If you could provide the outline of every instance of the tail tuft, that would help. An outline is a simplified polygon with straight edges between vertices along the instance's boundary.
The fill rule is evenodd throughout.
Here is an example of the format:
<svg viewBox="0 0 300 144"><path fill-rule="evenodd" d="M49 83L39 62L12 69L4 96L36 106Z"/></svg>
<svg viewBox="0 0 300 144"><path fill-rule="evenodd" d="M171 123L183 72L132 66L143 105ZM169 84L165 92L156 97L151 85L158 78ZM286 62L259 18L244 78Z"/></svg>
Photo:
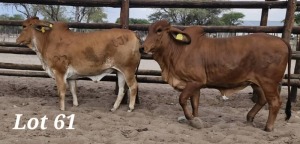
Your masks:
<svg viewBox="0 0 300 144"><path fill-rule="evenodd" d="M286 112L286 116L285 120L288 121L290 119L291 115L291 102L289 98L286 105L285 114Z"/></svg>

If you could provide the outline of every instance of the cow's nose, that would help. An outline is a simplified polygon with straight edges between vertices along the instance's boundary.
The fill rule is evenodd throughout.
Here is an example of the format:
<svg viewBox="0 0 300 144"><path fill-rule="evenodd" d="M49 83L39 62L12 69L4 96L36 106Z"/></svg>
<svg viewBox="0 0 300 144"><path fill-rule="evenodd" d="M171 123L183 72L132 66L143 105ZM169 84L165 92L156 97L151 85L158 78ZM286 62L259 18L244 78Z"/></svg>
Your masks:
<svg viewBox="0 0 300 144"><path fill-rule="evenodd" d="M143 47L139 49L140 51L140 53L145 53L145 51L144 47Z"/></svg>

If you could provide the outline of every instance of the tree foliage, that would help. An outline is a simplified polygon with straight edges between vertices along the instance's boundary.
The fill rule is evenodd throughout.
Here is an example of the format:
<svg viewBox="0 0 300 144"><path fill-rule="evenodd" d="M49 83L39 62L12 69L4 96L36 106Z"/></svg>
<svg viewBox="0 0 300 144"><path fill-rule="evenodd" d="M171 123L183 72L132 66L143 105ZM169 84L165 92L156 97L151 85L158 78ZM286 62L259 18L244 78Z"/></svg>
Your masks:
<svg viewBox="0 0 300 144"><path fill-rule="evenodd" d="M16 10L25 16L25 18L28 18L37 16L39 9L38 10L38 5L30 4L7 4L7 6L13 5L11 6L15 7Z"/></svg>
<svg viewBox="0 0 300 144"><path fill-rule="evenodd" d="M57 5L39 5L38 8L38 12L43 16L45 20L54 21L67 21L68 19L66 15L65 16L67 9L66 11L66 7Z"/></svg>
<svg viewBox="0 0 300 144"><path fill-rule="evenodd" d="M75 18L75 22L81 22L85 21L87 23L92 23L90 22L96 23L100 23L105 22L105 21L107 17L106 13L104 13L103 8L97 7L75 7L75 13L74 11Z"/></svg>
<svg viewBox="0 0 300 144"><path fill-rule="evenodd" d="M149 21L153 22L158 20L165 19L166 19L172 23L180 25L222 25L221 20L219 17L223 10L221 9L195 9L175 8L164 8L162 9L156 9L156 12L155 12L148 17Z"/></svg>
<svg viewBox="0 0 300 144"><path fill-rule="evenodd" d="M165 19L176 25L239 25L243 23L243 21L241 20L244 16L245 15L239 12L234 12L224 13L224 12L228 10L220 9L195 9L175 8L164 8L162 9L156 9L156 11L148 17L149 21L153 22L159 20ZM223 16L219 16L223 13Z"/></svg>
<svg viewBox="0 0 300 144"><path fill-rule="evenodd" d="M0 33L9 34L15 34L20 32L22 28L21 27L9 26L0 26ZM24 17L22 15L18 14L12 15L14 16L10 16L7 14L3 14L1 15L0 16L0 20L24 20Z"/></svg>
<svg viewBox="0 0 300 144"><path fill-rule="evenodd" d="M16 10L22 14L27 18L35 16L39 16L43 17L41 19L52 21L66 21L85 22L89 23L92 22L97 23L105 21L107 16L105 12L104 14L103 8L93 7L74 7L74 9L69 8L65 6L55 5L44 5L24 4L5 4L5 6L13 6ZM69 14L74 14L74 16L73 16Z"/></svg>
<svg viewBox="0 0 300 144"><path fill-rule="evenodd" d="M149 24L150 23L147 19L133 18L129 18L129 24ZM115 23L120 23L120 18L118 18Z"/></svg>
<svg viewBox="0 0 300 144"><path fill-rule="evenodd" d="M243 13L237 12L231 12L223 14L222 19L221 17L221 21L225 24L223 25L240 25L244 22L240 19L244 18L245 15Z"/></svg>
<svg viewBox="0 0 300 144"><path fill-rule="evenodd" d="M8 14L3 14L1 15L0 16L0 20L24 20L24 17L22 15L18 14L14 14L13 16L9 16Z"/></svg>

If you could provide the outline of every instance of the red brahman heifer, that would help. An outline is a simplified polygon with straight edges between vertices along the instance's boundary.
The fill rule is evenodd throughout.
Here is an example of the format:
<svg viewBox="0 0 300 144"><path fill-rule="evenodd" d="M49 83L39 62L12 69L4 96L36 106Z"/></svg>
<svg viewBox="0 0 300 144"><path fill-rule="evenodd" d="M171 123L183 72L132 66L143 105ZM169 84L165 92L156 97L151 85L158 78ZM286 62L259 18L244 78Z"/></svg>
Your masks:
<svg viewBox="0 0 300 144"><path fill-rule="evenodd" d="M116 102L111 110L114 111L118 108L124 95L124 86L126 82L129 87L130 96L129 111L130 113L134 108L137 91L137 82L135 77L135 73L141 57L139 51L140 45L139 40L133 31L122 29L115 29L86 33L72 32L65 23L52 23L40 20L36 17L25 20L22 25L24 29L17 40L17 43L27 46L36 52L38 57L49 76L55 79L57 86L60 99L60 109L65 111L65 96L67 83L69 84L71 92L73 96L73 105L78 106L76 91L76 78L86 77L90 78L94 81L100 81L105 75L117 70L119 92Z"/></svg>
<svg viewBox="0 0 300 144"><path fill-rule="evenodd" d="M144 43L144 50L148 53L152 53L154 58L158 63L162 70L162 75L163 79L176 89L182 91L180 95L179 102L184 112L185 117L189 120L191 125L195 127L201 127L201 121L198 117L198 110L200 91L201 88L215 88L219 90L224 94L233 90L238 90L249 85L259 93L259 100L249 112L247 115L247 121L252 122L258 111L267 103L269 104L269 114L265 129L267 131L272 131L274 127L274 123L282 102L279 95L278 87L282 80L287 65L290 70L290 45L279 38L262 33L236 37L226 38L211 38L207 37L202 27L198 26L187 27L183 31L171 26L168 21L163 20L152 24L149 28L149 33ZM291 115L290 101L288 100L286 112L288 121ZM193 111L190 113L187 107L187 100L190 98Z"/></svg>

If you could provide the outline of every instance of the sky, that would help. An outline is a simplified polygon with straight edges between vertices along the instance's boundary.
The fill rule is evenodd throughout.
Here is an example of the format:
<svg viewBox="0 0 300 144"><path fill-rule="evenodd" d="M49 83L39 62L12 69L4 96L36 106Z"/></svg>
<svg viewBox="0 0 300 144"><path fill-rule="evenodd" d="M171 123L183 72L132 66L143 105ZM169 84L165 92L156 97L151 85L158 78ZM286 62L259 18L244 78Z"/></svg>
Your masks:
<svg viewBox="0 0 300 144"><path fill-rule="evenodd" d="M243 13L245 16L243 20L248 21L260 21L261 13L261 9L231 9L231 11L234 11ZM153 13L153 9L143 8L131 8L130 11L130 17L133 18L145 18L147 19L150 14ZM286 11L285 9L270 9L269 12L269 21L280 21L284 20ZM108 21L114 21L118 18L120 13L120 9L118 8L105 8L105 12L107 12L108 16ZM248 0L229 0L232 1L250 1ZM264 0L251 0L254 1L266 1ZM282 1L287 1L285 0L279 0Z"/></svg>
<svg viewBox="0 0 300 144"><path fill-rule="evenodd" d="M245 16L243 20L246 21L259 21L260 19L261 13L261 9L231 9L231 11L234 11L243 13ZM153 9L145 8L130 8L130 14L129 14L131 18L142 18L147 19L150 14L154 12L154 10ZM284 9L271 9L269 12L269 21L282 21L285 17L286 10ZM120 8L111 8L105 7L104 10L107 14L107 21L113 24L120 15ZM5 8L2 6L0 6L0 14L13 14L18 13L12 8ZM250 1L248 0L230 0L233 1ZM256 1L265 1L263 0L253 0ZM286 0L282 0L280 1L284 1Z"/></svg>
<svg viewBox="0 0 300 144"><path fill-rule="evenodd" d="M261 9L231 9L231 11L240 12L244 14L245 16L243 20L250 21L259 21L261 16ZM154 12L154 10L153 9L143 8L131 8L130 10L130 14L129 14L131 18L143 18L147 19L150 14ZM272 9L270 10L269 11L269 21L282 21L285 17L286 10L284 9ZM104 10L107 14L109 23L110 22L114 22L120 15L120 9L118 8L105 8Z"/></svg>

